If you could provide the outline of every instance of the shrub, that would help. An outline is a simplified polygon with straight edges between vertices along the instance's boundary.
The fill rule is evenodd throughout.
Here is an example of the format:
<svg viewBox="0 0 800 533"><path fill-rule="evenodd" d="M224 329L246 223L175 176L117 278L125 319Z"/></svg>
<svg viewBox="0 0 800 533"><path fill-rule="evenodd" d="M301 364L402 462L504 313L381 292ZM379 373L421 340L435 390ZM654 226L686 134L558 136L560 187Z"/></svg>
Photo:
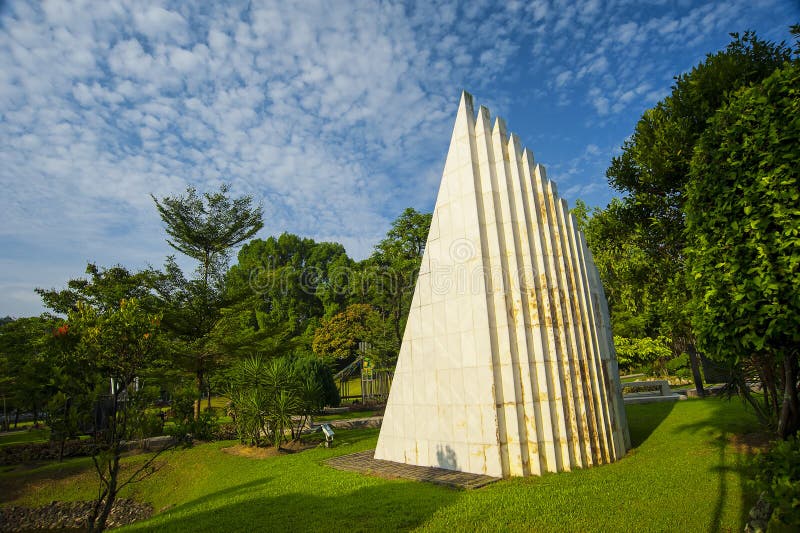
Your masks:
<svg viewBox="0 0 800 533"><path fill-rule="evenodd" d="M299 438L301 430L311 415L319 411L324 403L324 388L316 371L306 374L301 370L309 368L287 358L278 358L267 360L260 357L252 357L235 364L231 371L228 395L231 401L232 414L240 441L258 445L267 442L278 447L286 440L288 432L293 440Z"/></svg>
<svg viewBox="0 0 800 533"><path fill-rule="evenodd" d="M201 412L199 417L195 418L194 406L196 391L190 387L182 387L172 393L171 413L174 421L174 426L170 433L181 439L189 433L193 438L206 441L213 440L219 424L219 419L215 412L209 409Z"/></svg>
<svg viewBox="0 0 800 533"><path fill-rule="evenodd" d="M312 378L322 389L322 393L319 397L319 401L316 407L321 411L325 406L338 407L341 401L339 392L335 382L333 373L329 365L322 359L313 355L297 358L294 364L296 371L301 375Z"/></svg>
<svg viewBox="0 0 800 533"><path fill-rule="evenodd" d="M213 409L208 409L201 412L199 417L190 421L189 426L189 433L196 439L207 441L214 440L219 424L219 419L216 413Z"/></svg>
<svg viewBox="0 0 800 533"><path fill-rule="evenodd" d="M786 525L800 527L800 433L784 441L777 441L769 451L759 456L756 461L756 470L755 483L759 490L763 491L764 497L773 507L773 518Z"/></svg>
<svg viewBox="0 0 800 533"><path fill-rule="evenodd" d="M665 363L672 356L672 352L669 346L669 339L660 336L654 339L649 337L639 338L631 338L615 336L614 341L619 367L625 371L630 371L637 368L647 367L651 367L661 373L665 372Z"/></svg>
<svg viewBox="0 0 800 533"><path fill-rule="evenodd" d="M692 375L688 353L681 353L680 355L667 361L665 367L669 375L678 377L683 380L691 379Z"/></svg>

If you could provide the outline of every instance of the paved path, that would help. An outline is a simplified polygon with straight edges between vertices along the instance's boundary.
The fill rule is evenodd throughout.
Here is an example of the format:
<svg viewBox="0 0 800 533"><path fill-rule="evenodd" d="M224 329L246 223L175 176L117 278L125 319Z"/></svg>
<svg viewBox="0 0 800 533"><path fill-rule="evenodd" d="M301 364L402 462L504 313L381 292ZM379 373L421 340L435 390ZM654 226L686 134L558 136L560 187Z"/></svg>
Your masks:
<svg viewBox="0 0 800 533"><path fill-rule="evenodd" d="M417 466L374 459L374 450L367 451L331 458L325 462L330 466L339 470L353 471L390 479L400 478L426 482L462 489L477 489L499 480L499 478L438 468Z"/></svg>

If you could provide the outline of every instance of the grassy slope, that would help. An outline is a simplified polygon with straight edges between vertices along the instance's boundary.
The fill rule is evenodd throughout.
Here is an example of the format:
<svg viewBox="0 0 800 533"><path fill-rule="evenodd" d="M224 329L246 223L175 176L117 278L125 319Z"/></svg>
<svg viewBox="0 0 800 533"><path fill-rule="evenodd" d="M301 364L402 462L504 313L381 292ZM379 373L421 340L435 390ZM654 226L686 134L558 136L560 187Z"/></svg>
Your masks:
<svg viewBox="0 0 800 533"><path fill-rule="evenodd" d="M375 447L377 430L336 432L340 446L263 460L231 456L218 450L225 444L208 444L162 456L160 472L133 488L134 497L151 502L159 515L127 530L241 531L270 529L291 530L383 530L419 528L433 531L475 529L480 530L655 531L741 530L746 512L753 503L753 496L743 490L744 460L727 441L732 433L747 432L755 423L738 402L703 401L628 406L628 415L635 449L623 460L615 464L572 472L499 482L480 490L467 492L400 480L389 480L336 471L321 464L325 458ZM92 496L93 479L86 460L79 459L30 471L0 474L0 493L6 503L37 505L56 499L86 499Z"/></svg>
<svg viewBox="0 0 800 533"><path fill-rule="evenodd" d="M42 428L44 429L33 429L12 431L4 435L0 435L0 446L11 444L41 442L45 442L49 440L49 429Z"/></svg>

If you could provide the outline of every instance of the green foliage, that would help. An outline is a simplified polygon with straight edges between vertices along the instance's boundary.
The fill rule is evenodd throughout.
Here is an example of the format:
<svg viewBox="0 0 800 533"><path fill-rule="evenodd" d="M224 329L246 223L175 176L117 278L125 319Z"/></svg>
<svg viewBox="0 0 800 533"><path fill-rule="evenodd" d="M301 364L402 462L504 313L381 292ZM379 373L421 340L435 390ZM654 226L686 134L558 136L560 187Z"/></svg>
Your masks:
<svg viewBox="0 0 800 533"><path fill-rule="evenodd" d="M610 185L628 195L614 209L614 216L619 222L622 230L617 233L643 254L636 262L649 264L652 280L648 285L654 297L649 300L657 305L666 298L680 298L683 294L684 230L684 187L689 179L689 169L694 146L707 126L707 121L728 99L735 90L759 82L790 58L790 51L783 43L777 44L758 39L751 31L742 35L732 34L733 40L723 51L709 55L689 72L678 76L671 94L643 115L630 139L624 143L622 155L614 158L607 172ZM673 313L664 313L663 332L684 329L683 304L679 300L668 307ZM663 292L671 285L675 285L674 290Z"/></svg>
<svg viewBox="0 0 800 533"><path fill-rule="evenodd" d="M231 267L226 276L227 296L230 300L242 301L241 305L225 310L223 319L229 323L238 322L243 333L239 341L240 351L250 354L259 353L270 356L282 353L310 354L313 330L322 317L332 315L344 308L348 295L349 280L352 273L352 263L341 244L314 241L285 233L278 238L272 237L265 240L256 239L245 245L238 254L238 263Z"/></svg>
<svg viewBox="0 0 800 533"><path fill-rule="evenodd" d="M393 223L385 239L378 243L372 256L361 265L362 270L355 281L357 285L354 296L357 303L368 303L378 310L381 318L387 325L380 327L374 327L375 332L381 330L393 333L394 338L392 344L387 344L389 338L385 337L375 340L375 344L385 345L383 351L397 353L399 349L427 239L432 217L432 213L421 213L408 207Z"/></svg>
<svg viewBox="0 0 800 533"><path fill-rule="evenodd" d="M321 409L324 402L324 384L318 380L318 375L302 373L303 365L296 366L293 361L285 357L266 360L261 357L250 357L239 362L229 371L230 381L228 396L230 398L232 415L241 441L258 446L265 442L278 447L290 437L294 439L300 438L300 432L310 416Z"/></svg>
<svg viewBox="0 0 800 533"><path fill-rule="evenodd" d="M100 402L106 409L107 425L95 428L96 451L92 458L99 483L97 495L88 523L90 531L103 530L112 507L120 490L151 472L154 456L145 461L141 468L124 479L120 478L120 462L124 448L122 442L147 436L155 427L155 415L146 411L152 399L152 390L137 388L136 383L137 378L161 366L164 349L160 328L161 315L147 312L136 299L120 300L118 307L105 309L93 307L86 302L78 301L75 309L69 312L68 323L54 332L64 347L66 366L87 368L107 379L112 378L112 396ZM82 394L89 397L94 391L86 388Z"/></svg>
<svg viewBox="0 0 800 533"><path fill-rule="evenodd" d="M609 299L613 326L618 334L636 337L666 335L671 338L674 354L688 352L696 388L703 390L694 336L687 310L688 291L686 285L685 187L690 180L690 165L694 148L717 109L725 105L738 89L758 83L791 58L791 50L783 43L775 43L758 39L752 31L743 35L731 34L732 40L724 50L709 55L690 71L678 76L669 96L644 113L631 136L623 145L621 155L614 158L606 173L610 184L626 196L611 203L606 210L596 212L586 225L587 241L596 259Z"/></svg>
<svg viewBox="0 0 800 533"><path fill-rule="evenodd" d="M691 376L690 360L688 354L684 353L665 362L665 368L668 375L676 376L682 379L689 379Z"/></svg>
<svg viewBox="0 0 800 533"><path fill-rule="evenodd" d="M44 305L57 313L66 314L77 309L79 301L101 311L117 308L122 300L136 298L142 306L152 311L157 304L149 289L152 281L152 271L132 272L120 265L109 268L101 268L92 263L88 263L85 273L90 275L89 279L83 278L78 278L68 281L66 289L61 290L36 288L36 292L42 297Z"/></svg>
<svg viewBox="0 0 800 533"><path fill-rule="evenodd" d="M309 401L316 401L316 410L320 411L326 406L337 407L340 403L340 396L330 365L320 358L313 356L305 356L295 360L294 365L297 372L302 376L312 379L313 383L318 383L323 392L315 398L310 398Z"/></svg>
<svg viewBox="0 0 800 533"><path fill-rule="evenodd" d="M711 125L697 147L692 166L693 181L687 187L687 233L691 240L689 255L691 266L689 278L695 304L693 320L703 346L710 355L723 359L740 357L746 353L788 349L800 341L800 295L796 289L800 284L800 124L800 67L787 65L761 84L740 93L711 120Z"/></svg>
<svg viewBox="0 0 800 533"><path fill-rule="evenodd" d="M177 388L172 392L170 405L172 418L176 425L181 425L185 426L190 423L194 416L194 406L195 392L192 388L184 386ZM192 432L187 426L183 434Z"/></svg>
<svg viewBox="0 0 800 533"><path fill-rule="evenodd" d="M613 332L621 336L637 338L659 336L665 319L664 299L665 289L669 282L668 269L654 263L640 243L644 237L637 232L635 222L630 216L623 201L614 198L605 209L594 209L589 216L585 207L577 206L585 211L577 213L583 218L582 226L595 263L602 279L611 314Z"/></svg>
<svg viewBox="0 0 800 533"><path fill-rule="evenodd" d="M161 315L146 312L136 299L121 301L118 309L102 312L82 302L78 302L76 310L69 313L68 324L68 335L78 338L72 353L72 364L78 364L93 368L98 372L125 385L131 384L136 377L145 370L151 368L160 361L165 349L160 333Z"/></svg>
<svg viewBox="0 0 800 533"><path fill-rule="evenodd" d="M165 197L160 201L151 195L161 217L165 224L167 233L171 238L166 241L174 248L182 253L199 261L201 265L201 274L207 277L211 266L215 260L225 257L229 249L249 239L263 227L263 210L261 206L252 207L252 197L246 196L231 200L227 194L230 190L227 185L222 185L217 193L204 193L201 198L193 187L188 188L185 196Z"/></svg>
<svg viewBox="0 0 800 533"><path fill-rule="evenodd" d="M164 272L155 277L154 285L164 303L165 326L176 338L175 351L184 370L194 373L198 395L197 416L200 417L200 401L203 391L211 392L211 378L224 354L218 350L218 343L212 341L211 333L221 316L222 308L239 300L226 301L224 275L230 250L256 234L263 227L261 206L252 207L252 197L246 196L233 199L228 197L229 187L224 184L217 193L204 193L201 198L191 186L184 196L166 197L160 201L152 196L170 238L166 241L174 248L199 262L196 280L187 280L172 257L168 258Z"/></svg>
<svg viewBox="0 0 800 533"><path fill-rule="evenodd" d="M40 317L20 318L0 325L0 390L5 401L7 410L11 408L23 411L31 411L37 420L54 391L50 377L54 375L55 369L58 365L57 354L47 340L52 334L55 328L63 324L63 321L44 315Z"/></svg>
<svg viewBox="0 0 800 533"><path fill-rule="evenodd" d="M57 392L50 398L46 407L47 411L46 422L51 431L50 436L51 440L62 442L70 438L77 436L80 425L80 418L81 414L70 398L62 392Z"/></svg>
<svg viewBox="0 0 800 533"><path fill-rule="evenodd" d="M764 497L771 505L773 509L773 518L785 525L800 528L800 435L796 434L784 441L778 441L773 443L769 451L760 455L756 460L755 477L755 485L759 491L763 491Z"/></svg>
<svg viewBox="0 0 800 533"><path fill-rule="evenodd" d="M756 358L756 364L772 401L767 403L767 419L784 437L800 429L800 406L797 387L800 308L800 184L800 67L797 62L787 64L761 83L739 92L713 117L695 149L691 172L692 180L687 186L687 235L690 240L687 256L691 268L687 277L692 296L692 321L700 346L712 357L738 367Z"/></svg>
<svg viewBox="0 0 800 533"><path fill-rule="evenodd" d="M358 343L362 341L369 341L371 336L369 328L370 318L378 313L368 304L353 304L342 312L324 320L316 330L312 347L315 354L321 357L339 359L345 359L353 356L358 348Z"/></svg>
<svg viewBox="0 0 800 533"><path fill-rule="evenodd" d="M650 337L638 338L630 338L615 336L614 340L619 368L627 372L638 369L644 366L656 364L657 367L663 369L666 363L672 356L669 341L666 337L648 338Z"/></svg>

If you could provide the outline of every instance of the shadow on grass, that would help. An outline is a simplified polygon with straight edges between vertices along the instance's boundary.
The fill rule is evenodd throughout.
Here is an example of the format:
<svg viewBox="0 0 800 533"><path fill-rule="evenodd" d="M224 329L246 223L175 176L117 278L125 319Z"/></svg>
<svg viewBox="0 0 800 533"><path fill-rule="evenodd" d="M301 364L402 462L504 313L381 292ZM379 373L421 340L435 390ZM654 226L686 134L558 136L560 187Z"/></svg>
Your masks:
<svg viewBox="0 0 800 533"><path fill-rule="evenodd" d="M40 461L29 463L22 463L8 466L0 475L0 503L10 502L17 499L28 490L28 485L39 483L52 483L89 472L94 473L91 459L86 457L68 459L60 463L53 461Z"/></svg>
<svg viewBox="0 0 800 533"><path fill-rule="evenodd" d="M713 408L710 416L703 420L678 426L676 430L694 433L705 432L709 433L709 443L717 457L717 463L711 470L717 477L717 489L715 493L708 496L716 498L709 531L720 531L726 499L730 497L730 492L728 474L736 476L741 487L741 500L739 522L743 528L748 518L748 514L757 499L753 490L747 485L747 481L753 478L753 465L747 457L753 453L752 449L738 451L733 448L731 440L733 436L748 434L761 429L753 417L735 413L728 407L729 402L738 400L706 399L697 401L712 402Z"/></svg>
<svg viewBox="0 0 800 533"><path fill-rule="evenodd" d="M180 513L193 507L202 507L220 498L224 499L233 498L247 492L257 491L262 487L270 482L270 477L263 477L241 484L232 486L201 497L183 504L165 509L165 513ZM157 513L162 510L156 509Z"/></svg>
<svg viewBox="0 0 800 533"><path fill-rule="evenodd" d="M406 530L421 526L439 509L451 504L458 498L460 491L410 482L387 481L378 485L360 488L340 495L326 496L296 492L274 496L261 495L229 503L219 502L220 498L226 499L247 489L258 490L257 483L250 483L212 494L163 513L142 524L134 524L130 530L153 531L270 531L383 531Z"/></svg>
<svg viewBox="0 0 800 533"><path fill-rule="evenodd" d="M631 439L632 448L640 447L658 427L669 415L674 408L675 402L658 402L660 403L642 404L633 404L625 405L627 418Z"/></svg>

